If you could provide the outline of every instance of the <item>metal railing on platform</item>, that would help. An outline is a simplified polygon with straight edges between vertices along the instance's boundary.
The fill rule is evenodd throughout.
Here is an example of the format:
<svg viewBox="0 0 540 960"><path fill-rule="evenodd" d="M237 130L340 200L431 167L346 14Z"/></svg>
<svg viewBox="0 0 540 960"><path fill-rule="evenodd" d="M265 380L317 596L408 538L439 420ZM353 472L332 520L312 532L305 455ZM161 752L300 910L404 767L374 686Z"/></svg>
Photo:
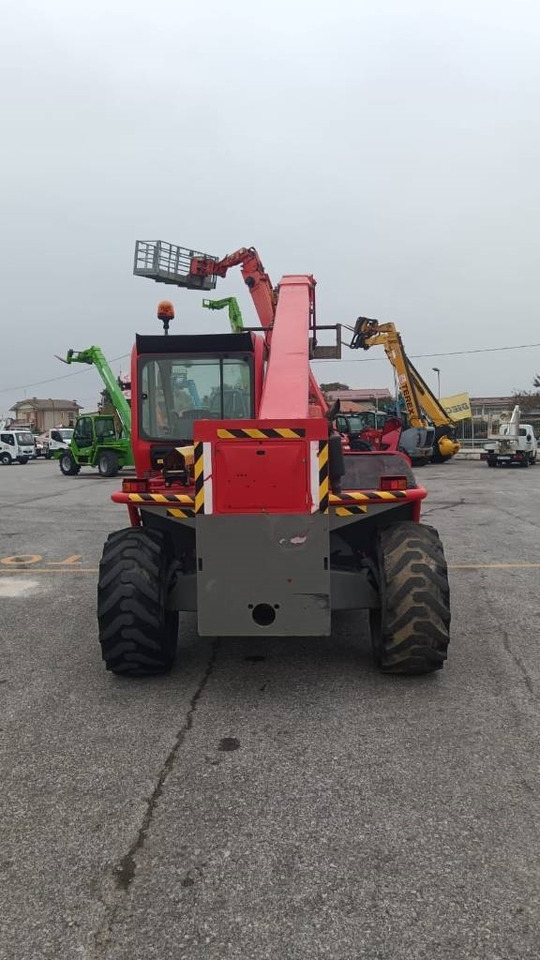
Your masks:
<svg viewBox="0 0 540 960"><path fill-rule="evenodd" d="M135 250L133 274L148 278L158 282L194 289L211 290L216 287L216 279L215 275L199 276L190 273L191 259L196 258L203 258L217 261L218 258L176 245L161 241L137 241Z"/></svg>

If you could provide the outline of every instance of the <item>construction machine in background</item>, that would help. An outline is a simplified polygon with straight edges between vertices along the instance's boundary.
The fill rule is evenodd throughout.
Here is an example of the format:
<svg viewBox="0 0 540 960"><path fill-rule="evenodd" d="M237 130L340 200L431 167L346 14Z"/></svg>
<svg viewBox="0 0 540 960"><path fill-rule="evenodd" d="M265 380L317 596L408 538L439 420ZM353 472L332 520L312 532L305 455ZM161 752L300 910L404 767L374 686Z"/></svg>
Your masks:
<svg viewBox="0 0 540 960"><path fill-rule="evenodd" d="M340 413L335 419L336 427L351 450L373 450L386 449L386 429L388 422L393 426L398 422L400 432L399 449L408 456L413 466L417 467L425 465L432 460L435 435L434 428L412 428L408 426L406 415L400 408L400 404L396 403L396 412L382 411L365 411L353 413Z"/></svg>
<svg viewBox="0 0 540 960"><path fill-rule="evenodd" d="M243 319L237 299L233 296L216 300L208 299L203 299L202 304L205 309L215 310L228 309L229 322L233 333L241 333L244 329Z"/></svg>
<svg viewBox="0 0 540 960"><path fill-rule="evenodd" d="M343 413L339 411L335 417L334 423L344 442L344 449L349 449L353 451L390 450L398 449L411 459L402 441L403 433L403 426L402 419L382 411L366 411L355 413Z"/></svg>
<svg viewBox="0 0 540 960"><path fill-rule="evenodd" d="M336 430L346 439L348 445L351 450L365 450L380 449L383 431L387 421L387 412L367 410L359 412L343 412L341 408L335 419Z"/></svg>
<svg viewBox="0 0 540 960"><path fill-rule="evenodd" d="M405 404L408 427L418 431L433 431L431 461L440 463L448 460L459 452L460 446L456 436L456 424L429 388L406 354L403 345L401 337L393 323L381 323L375 319L360 317L356 322L353 336L350 345L351 349L362 349L366 350L375 345L382 345L390 362L395 370L400 391ZM405 445L406 452L415 460L414 442L409 450L409 445ZM425 447L424 439L420 432L417 446ZM402 444L406 444L406 430L402 437Z"/></svg>
<svg viewBox="0 0 540 960"><path fill-rule="evenodd" d="M375 658L383 671L404 674L427 673L441 668L447 656L450 618L448 575L442 544L435 529L420 523L420 510L427 491L417 483L407 458L397 450L398 435L385 451L346 451L332 423L338 411L329 409L310 367L310 359L340 355L341 331L336 325L336 346L320 345L315 305L315 279L309 274L285 275L274 288L255 248L243 248L222 259L156 241L137 243L134 274L188 289L208 290L235 265L239 265L258 317L258 325L237 333L170 334L168 319L163 333L136 334L132 355L132 439L136 471L111 498L127 508L130 526L112 532L104 546L98 584L99 639L106 668L119 675L137 676L167 671L175 661L180 611L195 611L199 636L256 637L330 636L334 612L363 610L369 621ZM191 402L184 383L190 378L196 385L200 403Z"/></svg>
<svg viewBox="0 0 540 960"><path fill-rule="evenodd" d="M69 350L65 359L58 357L63 363L82 363L94 366L102 379L118 419L119 425L113 415L95 414L82 415L77 418L68 448L59 452L59 464L61 472L68 476L78 475L82 466L97 467L99 474L104 477L113 477L124 467L134 465L131 443L131 411L120 382L115 376L100 347L94 346L81 351Z"/></svg>

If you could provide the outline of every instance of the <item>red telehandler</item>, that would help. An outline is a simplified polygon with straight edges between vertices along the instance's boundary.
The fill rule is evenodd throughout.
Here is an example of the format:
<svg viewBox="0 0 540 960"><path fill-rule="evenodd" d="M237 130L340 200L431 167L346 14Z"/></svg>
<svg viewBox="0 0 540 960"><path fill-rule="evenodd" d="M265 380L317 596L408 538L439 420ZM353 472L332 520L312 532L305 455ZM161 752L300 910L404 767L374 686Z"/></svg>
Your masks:
<svg viewBox="0 0 540 960"><path fill-rule="evenodd" d="M179 611L196 611L199 636L330 636L332 611L362 609L368 614L375 657L384 672L418 674L440 669L447 656L450 616L447 568L438 532L418 522L426 490L417 484L408 459L396 450L359 452L343 449L340 435L332 430L337 408L329 410L310 368L310 359L339 355L341 335L336 325L336 347L320 346L316 318L314 277L287 274L274 289L254 248L244 248L222 260L159 242L137 242L134 275L200 291L211 290L230 267L239 264L258 316L259 325L234 334L169 335L172 305L164 300L157 311L164 324L164 335L137 335L132 354L132 442L137 478L125 480L112 499L127 506L131 526L111 533L103 549L98 586L99 637L106 666L116 674L136 676L167 671L175 660Z"/></svg>

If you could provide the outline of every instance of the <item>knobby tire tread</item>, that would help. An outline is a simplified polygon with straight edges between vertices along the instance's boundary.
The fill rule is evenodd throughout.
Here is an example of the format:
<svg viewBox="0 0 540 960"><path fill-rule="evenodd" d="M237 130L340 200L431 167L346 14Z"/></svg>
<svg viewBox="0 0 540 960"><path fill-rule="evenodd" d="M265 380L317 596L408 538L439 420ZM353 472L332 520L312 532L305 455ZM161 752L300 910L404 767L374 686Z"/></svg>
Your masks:
<svg viewBox="0 0 540 960"><path fill-rule="evenodd" d="M98 585L98 617L100 642L106 667L117 675L144 676L167 672L174 664L178 626L178 613L165 610L169 571L169 564L163 534L141 528L129 528L111 533L105 545L100 565Z"/></svg>
<svg viewBox="0 0 540 960"><path fill-rule="evenodd" d="M379 552L382 604L380 630L376 642L376 653L381 669L386 673L417 674L429 673L442 668L446 659L449 640L450 608L448 573L442 544L434 527L410 522L403 522L383 530L379 539Z"/></svg>

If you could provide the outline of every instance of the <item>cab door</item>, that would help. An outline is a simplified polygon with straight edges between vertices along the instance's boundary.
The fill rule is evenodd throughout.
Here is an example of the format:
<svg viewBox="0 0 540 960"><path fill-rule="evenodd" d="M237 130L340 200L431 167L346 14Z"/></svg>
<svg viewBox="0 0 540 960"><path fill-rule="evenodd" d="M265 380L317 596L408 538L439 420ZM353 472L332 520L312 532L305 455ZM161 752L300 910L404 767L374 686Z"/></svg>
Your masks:
<svg viewBox="0 0 540 960"><path fill-rule="evenodd" d="M11 433L0 433L0 463L5 464L9 464L16 458L15 443L14 437Z"/></svg>
<svg viewBox="0 0 540 960"><path fill-rule="evenodd" d="M87 463L91 462L93 453L93 448L95 440L94 431L94 422L91 416L78 418L74 431L71 443L71 450L77 462L82 463Z"/></svg>

